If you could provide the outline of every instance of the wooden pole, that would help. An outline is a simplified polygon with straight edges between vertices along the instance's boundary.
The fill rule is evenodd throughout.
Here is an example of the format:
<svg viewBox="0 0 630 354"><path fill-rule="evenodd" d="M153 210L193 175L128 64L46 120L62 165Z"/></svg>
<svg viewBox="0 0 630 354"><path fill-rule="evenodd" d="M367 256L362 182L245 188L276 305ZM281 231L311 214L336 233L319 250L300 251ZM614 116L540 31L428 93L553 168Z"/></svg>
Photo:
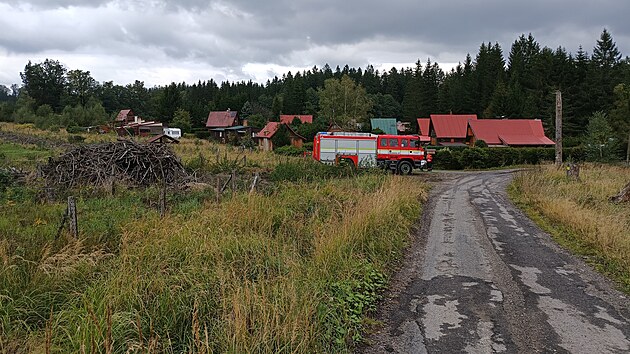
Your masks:
<svg viewBox="0 0 630 354"><path fill-rule="evenodd" d="M259 178L259 173L257 172L254 177L252 184L251 184L249 192L250 194L254 192Z"/></svg>
<svg viewBox="0 0 630 354"><path fill-rule="evenodd" d="M234 170L232 170L231 177L231 184L232 194L233 196L236 192L236 171Z"/></svg>
<svg viewBox="0 0 630 354"><path fill-rule="evenodd" d="M68 200L68 212L70 231L71 235L76 239L78 238L78 223L77 219L76 202L74 197L69 195Z"/></svg>
<svg viewBox="0 0 630 354"><path fill-rule="evenodd" d="M162 218L165 216L166 212L166 185L164 184L161 189L160 192L159 200L160 216Z"/></svg>
<svg viewBox="0 0 630 354"><path fill-rule="evenodd" d="M630 165L630 133L629 131L628 142L627 149L626 164L629 165Z"/></svg>
<svg viewBox="0 0 630 354"><path fill-rule="evenodd" d="M563 161L562 150L562 98L561 91L557 89L556 93L556 102L555 139L556 146L555 147L555 163L557 167L561 166Z"/></svg>

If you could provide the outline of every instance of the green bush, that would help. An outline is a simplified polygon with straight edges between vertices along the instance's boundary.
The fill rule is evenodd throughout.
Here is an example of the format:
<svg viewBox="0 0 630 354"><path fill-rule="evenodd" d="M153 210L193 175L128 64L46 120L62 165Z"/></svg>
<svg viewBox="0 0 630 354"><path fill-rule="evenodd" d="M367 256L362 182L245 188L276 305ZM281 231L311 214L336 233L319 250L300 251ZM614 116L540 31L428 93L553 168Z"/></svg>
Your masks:
<svg viewBox="0 0 630 354"><path fill-rule="evenodd" d="M306 149L302 148L300 148L290 145L279 147L273 150L277 154L287 156L302 156Z"/></svg>
<svg viewBox="0 0 630 354"><path fill-rule="evenodd" d="M278 164L275 169L271 172L270 177L271 181L289 181L293 182L304 181L319 181L332 178L347 177L355 174L355 171L351 168L341 166L327 165L311 159L299 159L295 161L287 161Z"/></svg>
<svg viewBox="0 0 630 354"><path fill-rule="evenodd" d="M82 132L83 130L82 128L76 125L71 125L66 128L66 132L70 134L77 134Z"/></svg>
<svg viewBox="0 0 630 354"><path fill-rule="evenodd" d="M470 169L493 168L525 164L539 164L545 161L554 161L555 157L555 148L542 148L538 147L534 148L512 148L508 147L502 148L471 148L455 149L442 147L437 149L434 159L434 167L438 169L447 169L451 170ZM586 153L582 147L565 148L563 154L565 161L581 162L586 160Z"/></svg>
<svg viewBox="0 0 630 354"><path fill-rule="evenodd" d="M82 143L85 139L83 136L79 135L72 135L68 136L68 142L71 143Z"/></svg>
<svg viewBox="0 0 630 354"><path fill-rule="evenodd" d="M474 147L483 148L484 148L488 147L487 143L484 140L480 139L476 141L475 142Z"/></svg>
<svg viewBox="0 0 630 354"><path fill-rule="evenodd" d="M209 131L205 130L198 130L200 131L195 131L194 134L197 138L202 139L208 139L211 135L211 133Z"/></svg>

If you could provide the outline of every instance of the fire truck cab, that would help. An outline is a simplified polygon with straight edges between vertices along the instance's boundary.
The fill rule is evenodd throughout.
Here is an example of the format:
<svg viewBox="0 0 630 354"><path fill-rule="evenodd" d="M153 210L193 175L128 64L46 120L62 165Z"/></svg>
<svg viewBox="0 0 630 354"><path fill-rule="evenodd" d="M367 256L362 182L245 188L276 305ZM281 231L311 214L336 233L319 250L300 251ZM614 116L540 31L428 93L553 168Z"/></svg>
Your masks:
<svg viewBox="0 0 630 354"><path fill-rule="evenodd" d="M334 164L344 161L356 167L379 167L403 174L411 174L414 168L432 170L432 155L426 153L420 142L420 137L416 135L378 135L369 133L349 132L320 132L315 136L313 148L313 157L320 162Z"/></svg>

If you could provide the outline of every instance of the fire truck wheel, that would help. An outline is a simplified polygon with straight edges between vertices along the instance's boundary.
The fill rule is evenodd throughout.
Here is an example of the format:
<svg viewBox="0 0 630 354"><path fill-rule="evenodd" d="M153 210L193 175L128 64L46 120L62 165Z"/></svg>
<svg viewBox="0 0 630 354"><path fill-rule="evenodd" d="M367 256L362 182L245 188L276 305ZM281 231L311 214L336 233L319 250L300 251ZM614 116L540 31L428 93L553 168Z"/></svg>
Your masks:
<svg viewBox="0 0 630 354"><path fill-rule="evenodd" d="M406 161L400 161L398 165L398 170L399 174L404 175L408 175L412 174L413 168L410 162Z"/></svg>

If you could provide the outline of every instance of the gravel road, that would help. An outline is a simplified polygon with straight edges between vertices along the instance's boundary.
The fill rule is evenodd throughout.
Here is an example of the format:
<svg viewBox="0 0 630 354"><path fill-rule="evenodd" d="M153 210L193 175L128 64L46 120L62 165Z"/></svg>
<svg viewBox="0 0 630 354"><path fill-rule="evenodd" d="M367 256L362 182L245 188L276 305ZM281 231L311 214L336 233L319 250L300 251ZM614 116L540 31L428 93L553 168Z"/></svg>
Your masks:
<svg viewBox="0 0 630 354"><path fill-rule="evenodd" d="M423 223L399 272L394 276L391 289L382 302L377 316L384 325L367 339L371 345L358 350L365 353L604 353L630 353L630 299L614 289L608 280L591 270L583 261L560 248L549 237L510 202L506 195L506 186L512 178L513 172L442 173L433 177L441 180L435 184L423 215Z"/></svg>

